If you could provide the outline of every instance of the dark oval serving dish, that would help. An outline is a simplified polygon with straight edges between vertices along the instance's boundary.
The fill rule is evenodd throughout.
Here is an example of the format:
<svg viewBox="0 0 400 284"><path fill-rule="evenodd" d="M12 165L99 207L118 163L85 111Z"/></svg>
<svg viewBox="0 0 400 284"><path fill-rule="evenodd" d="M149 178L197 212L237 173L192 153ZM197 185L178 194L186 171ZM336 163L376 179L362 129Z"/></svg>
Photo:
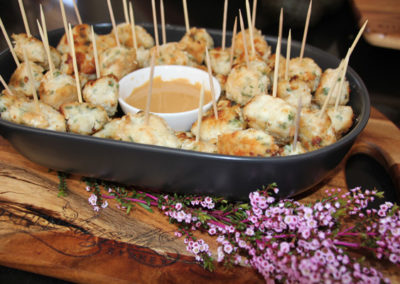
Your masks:
<svg viewBox="0 0 400 284"><path fill-rule="evenodd" d="M356 120L351 130L337 142L327 147L301 155L282 157L242 157L203 153L92 137L68 133L64 133L34 128L16 124L0 119L0 134L10 142L16 150L33 162L52 169L143 187L158 191L182 193L198 193L215 195L235 199L245 199L250 192L273 182L278 184L281 196L291 196L306 190L320 182L340 163L368 122L370 107L368 92L363 82L353 69L349 68L347 74L351 89L350 104L354 111ZM308 45L305 50L305 56L313 58L323 70L338 67L339 59L317 48ZM0 54L0 72L7 81L16 68L10 53L7 49ZM168 41L178 41L186 32L183 27L167 26ZM53 47L57 44L63 33L63 28L48 33ZM98 24L94 26L97 33L109 33L110 24ZM221 32L216 30L208 30L213 37L217 47L220 41ZM299 56L300 42L292 42L292 56ZM274 49L276 38L266 37L267 41ZM148 31L153 34L151 25L143 24ZM283 41L282 50L286 50L286 41Z"/></svg>

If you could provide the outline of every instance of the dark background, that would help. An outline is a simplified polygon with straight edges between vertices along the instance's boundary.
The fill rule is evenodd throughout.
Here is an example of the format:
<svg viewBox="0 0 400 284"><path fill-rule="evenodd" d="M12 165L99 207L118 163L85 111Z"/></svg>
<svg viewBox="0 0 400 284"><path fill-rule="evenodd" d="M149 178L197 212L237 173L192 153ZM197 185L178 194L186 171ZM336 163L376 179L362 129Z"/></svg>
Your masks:
<svg viewBox="0 0 400 284"><path fill-rule="evenodd" d="M350 59L350 65L360 76L366 85L370 95L372 105L383 113L398 126L400 126L400 106L399 77L400 50L389 49L371 46L362 37ZM359 29L356 16L352 8L350 0L314 0L310 28L308 34L307 43L324 50L340 58L344 57ZM284 7L284 25L283 36L287 36L290 27L293 40L302 41L304 23L309 2L308 0L258 0L256 27L262 30L263 34L276 36L278 29L277 25L280 7ZM382 167L371 158L362 155L351 159L346 167L348 171L347 180L349 188L359 185L369 188L375 187L389 190L388 198L393 200L395 196L389 192L394 188L390 179ZM187 0L191 26L222 29L223 0ZM39 4L43 5L47 23L49 30L63 27L58 0L24 0L25 9L32 34L37 35L36 20L39 16ZM90 23L110 22L106 0L77 0L78 5L83 22ZM0 15L9 34L24 32L24 28L17 0L0 0ZM0 283L66 283L63 281L0 266ZM166 23L173 25L184 25L183 9L181 0L164 0ZM151 0L134 0L135 23L152 22ZM230 0L228 13L227 30L231 30L239 8L245 11L245 0ZM122 0L112 0L116 22L124 21L122 5ZM64 0L68 20L73 24L77 23L71 0ZM1 50L8 48L4 39L1 35L0 46ZM156 0L157 10L160 2Z"/></svg>

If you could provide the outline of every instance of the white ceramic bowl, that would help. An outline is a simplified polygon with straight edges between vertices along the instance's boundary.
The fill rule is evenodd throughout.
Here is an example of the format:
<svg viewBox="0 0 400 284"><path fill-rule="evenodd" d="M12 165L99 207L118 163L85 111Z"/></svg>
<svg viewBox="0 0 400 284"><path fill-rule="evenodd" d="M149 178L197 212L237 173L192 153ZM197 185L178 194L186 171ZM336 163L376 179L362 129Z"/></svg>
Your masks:
<svg viewBox="0 0 400 284"><path fill-rule="evenodd" d="M158 66L155 66L154 73L154 77L160 76L163 81L168 81L180 78L188 79L190 83L194 84L198 82L205 84L205 91L211 90L209 77L208 73L200 69L188 66L168 65L162 65ZM119 102L124 113L135 113L141 110L128 104L125 100L132 92L135 88L139 87L149 81L150 71L150 67L139 69L122 78L119 82ZM189 111L173 113L152 113L162 117L163 117L170 127L176 131L188 131L197 119L198 113L198 108ZM217 79L213 76L213 82L215 93L216 102L221 94L221 88ZM203 106L203 113L207 111L212 105L212 101Z"/></svg>

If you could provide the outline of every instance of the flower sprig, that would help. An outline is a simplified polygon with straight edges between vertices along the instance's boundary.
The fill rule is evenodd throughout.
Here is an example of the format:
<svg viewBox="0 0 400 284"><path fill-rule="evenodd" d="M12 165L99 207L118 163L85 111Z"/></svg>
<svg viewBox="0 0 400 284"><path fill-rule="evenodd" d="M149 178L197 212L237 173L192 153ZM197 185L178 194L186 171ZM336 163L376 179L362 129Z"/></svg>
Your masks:
<svg viewBox="0 0 400 284"><path fill-rule="evenodd" d="M214 259L229 267L238 264L248 264L257 270L267 281L311 283L330 282L359 283L381 283L390 281L374 268L366 266L354 255L361 254L387 260L396 265L400 265L400 211L398 206L390 202L383 203L377 208L369 208L370 202L383 197L383 193L375 190L362 191L359 187L343 193L340 189L330 189L325 192L327 197L312 204L304 204L292 199L283 199L279 197L279 190L275 183L249 194L249 203L228 201L223 198L206 196L152 194L112 184L100 183L107 193L103 195L93 183L89 187L94 189L94 193L88 200L93 205L93 195L97 197L95 206L99 206L104 199L115 199L121 208L129 213L136 203L150 211L155 207L162 211L177 228L175 235L183 238L187 248L206 269L214 270ZM194 237L195 230L215 237L218 244L217 253L213 254L204 240Z"/></svg>

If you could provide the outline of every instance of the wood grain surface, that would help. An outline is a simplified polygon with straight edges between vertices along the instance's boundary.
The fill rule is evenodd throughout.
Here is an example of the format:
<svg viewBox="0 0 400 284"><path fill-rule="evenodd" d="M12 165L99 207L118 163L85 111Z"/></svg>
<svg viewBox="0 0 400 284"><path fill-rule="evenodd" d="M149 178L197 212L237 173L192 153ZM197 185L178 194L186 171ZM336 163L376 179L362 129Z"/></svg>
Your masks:
<svg viewBox="0 0 400 284"><path fill-rule="evenodd" d="M111 200L108 208L96 213L88 203L89 192L85 191L85 185L79 176L72 176L67 180L69 191L67 197L58 197L58 179L57 174L31 162L18 154L6 140L0 139L0 264L6 266L80 283L198 283L206 281L214 283L263 283L263 279L250 267L238 267L227 269L218 265L215 272L209 272L203 269L186 250L182 239L178 239L174 236L175 228L161 212L150 213L137 205L128 216L124 210L116 209L116 203ZM400 143L400 132L398 128L377 111L373 110L371 119L347 157L360 152L370 154L389 171L399 187ZM314 201L323 197L324 189L334 187L347 188L343 169L345 160L333 174L316 187L299 197L303 202ZM369 260L371 264L379 269L395 283L400 281L400 271L390 264ZM210 244L211 249L215 254L217 246L215 240L206 234L200 236Z"/></svg>
<svg viewBox="0 0 400 284"><path fill-rule="evenodd" d="M368 24L363 37L371 44L377 46L395 49L400 49L400 4L399 0L351 0L353 9L358 19L360 27L362 26L364 22L368 19Z"/></svg>

